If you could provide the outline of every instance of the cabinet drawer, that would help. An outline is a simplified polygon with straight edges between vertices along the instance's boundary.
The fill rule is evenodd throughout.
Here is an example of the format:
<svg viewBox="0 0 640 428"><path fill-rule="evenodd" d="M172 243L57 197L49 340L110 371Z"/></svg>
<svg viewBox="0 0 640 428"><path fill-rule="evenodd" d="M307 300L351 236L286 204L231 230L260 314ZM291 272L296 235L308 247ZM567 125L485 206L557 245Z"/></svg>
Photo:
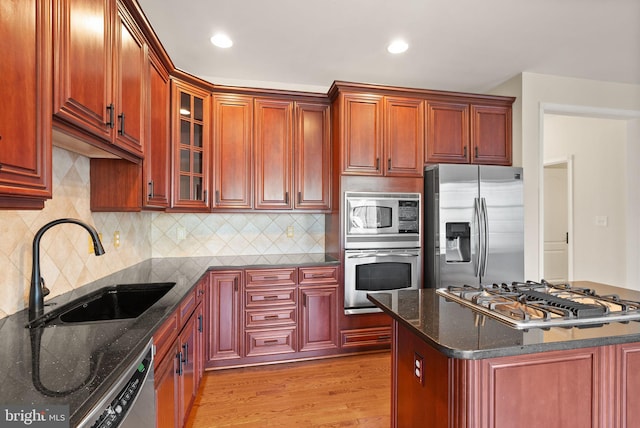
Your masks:
<svg viewBox="0 0 640 428"><path fill-rule="evenodd" d="M296 346L296 328L290 328L288 329L279 329L255 331L247 331L245 334L246 348L248 357L253 356L278 354L295 352Z"/></svg>
<svg viewBox="0 0 640 428"><path fill-rule="evenodd" d="M261 269L257 270L251 269L246 270L246 286L249 287L263 286L284 285L296 285L296 268L292 268L290 269Z"/></svg>
<svg viewBox="0 0 640 428"><path fill-rule="evenodd" d="M198 287L195 288L187 294L182 301L179 308L180 313L180 317L179 322L183 325L193 312L195 309L197 302L196 294Z"/></svg>
<svg viewBox="0 0 640 428"><path fill-rule="evenodd" d="M178 315L177 311L171 315L153 335L153 341L156 348L156 354L153 360L158 364L173 345L178 333Z"/></svg>
<svg viewBox="0 0 640 428"><path fill-rule="evenodd" d="M299 284L302 285L325 284L333 284L338 282L338 266L332 266L330 267L311 267L299 268Z"/></svg>
<svg viewBox="0 0 640 428"><path fill-rule="evenodd" d="M390 345L391 341L391 331L390 327L383 327L379 328L370 328L354 330L346 330L341 332L341 342L343 348L378 345Z"/></svg>
<svg viewBox="0 0 640 428"><path fill-rule="evenodd" d="M255 290L246 290L246 296L245 303L247 308L290 304L295 306L296 302L296 295L295 288L285 288L283 289Z"/></svg>
<svg viewBox="0 0 640 428"><path fill-rule="evenodd" d="M258 327L265 327L295 324L296 322L296 307L289 307L291 308L264 310L245 310L245 327L249 328Z"/></svg>

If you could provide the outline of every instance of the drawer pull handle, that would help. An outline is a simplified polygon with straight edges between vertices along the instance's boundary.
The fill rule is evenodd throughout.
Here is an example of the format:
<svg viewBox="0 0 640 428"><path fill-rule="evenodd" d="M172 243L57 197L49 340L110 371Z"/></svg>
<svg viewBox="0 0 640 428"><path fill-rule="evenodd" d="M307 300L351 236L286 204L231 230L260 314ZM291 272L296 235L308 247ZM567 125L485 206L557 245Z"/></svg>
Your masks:
<svg viewBox="0 0 640 428"><path fill-rule="evenodd" d="M263 317L265 318L263 319L268 320L272 320L279 319L279 316L277 315L268 315Z"/></svg>
<svg viewBox="0 0 640 428"><path fill-rule="evenodd" d="M276 339L272 339L270 340L266 340L263 342L265 346L266 345L271 345L278 344L278 340Z"/></svg>
<svg viewBox="0 0 640 428"><path fill-rule="evenodd" d="M182 369L182 353L180 352L176 354L176 357L178 361L178 368L176 369L176 373L180 376L181 376L183 372Z"/></svg>
<svg viewBox="0 0 640 428"><path fill-rule="evenodd" d="M387 341L391 339L392 338L388 335L383 335L379 336L377 340L380 341Z"/></svg>
<svg viewBox="0 0 640 428"><path fill-rule="evenodd" d="M275 295L271 295L269 296L265 296L264 295L263 300L278 300L279 298L279 296Z"/></svg>
<svg viewBox="0 0 640 428"><path fill-rule="evenodd" d="M331 275L323 274L313 274L312 273L311 278L317 279L315 278L329 278L330 276Z"/></svg>
<svg viewBox="0 0 640 428"><path fill-rule="evenodd" d="M188 362L188 343L186 343L182 345L182 348L184 352L183 359L181 360L182 362L187 364Z"/></svg>
<svg viewBox="0 0 640 428"><path fill-rule="evenodd" d="M277 280L280 278L277 276L264 276L263 279L266 280Z"/></svg>

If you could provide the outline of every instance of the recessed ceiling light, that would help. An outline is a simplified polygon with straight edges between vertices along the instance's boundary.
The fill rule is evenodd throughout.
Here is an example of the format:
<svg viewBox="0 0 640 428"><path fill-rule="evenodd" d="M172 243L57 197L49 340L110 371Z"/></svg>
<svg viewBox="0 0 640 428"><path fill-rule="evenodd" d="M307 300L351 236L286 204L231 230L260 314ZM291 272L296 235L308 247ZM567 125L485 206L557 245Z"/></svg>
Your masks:
<svg viewBox="0 0 640 428"><path fill-rule="evenodd" d="M232 46L233 44L232 40L227 35L222 33L218 33L211 37L211 43L218 47L223 48L228 48Z"/></svg>
<svg viewBox="0 0 640 428"><path fill-rule="evenodd" d="M395 54L397 54L405 52L408 48L408 44L403 40L398 39L393 41L389 44L387 48L388 52Z"/></svg>

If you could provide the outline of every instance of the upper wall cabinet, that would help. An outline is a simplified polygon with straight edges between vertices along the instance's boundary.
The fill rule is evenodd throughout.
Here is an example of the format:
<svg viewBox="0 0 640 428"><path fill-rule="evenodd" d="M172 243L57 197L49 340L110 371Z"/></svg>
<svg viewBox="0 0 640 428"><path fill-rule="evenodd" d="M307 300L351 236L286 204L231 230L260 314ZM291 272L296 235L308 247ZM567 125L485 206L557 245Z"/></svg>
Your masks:
<svg viewBox="0 0 640 428"><path fill-rule="evenodd" d="M57 18L54 23L54 86L53 109L57 127L67 134L121 157L134 160L143 156L145 79L146 73L146 45L140 30L125 8L120 3L113 0L54 0L54 14Z"/></svg>
<svg viewBox="0 0 640 428"><path fill-rule="evenodd" d="M295 100L289 97L279 98L254 97L240 94L216 94L213 101L214 119L214 211L227 209L300 210L327 211L330 207L331 159L329 112L329 103L310 100Z"/></svg>
<svg viewBox="0 0 640 428"><path fill-rule="evenodd" d="M171 91L172 127L173 187L171 209L176 211L203 212L210 211L210 195L211 143L210 130L211 114L210 109L211 97L210 93L196 86L174 78Z"/></svg>
<svg viewBox="0 0 640 428"><path fill-rule="evenodd" d="M214 132L214 209L234 208L245 209L252 209L252 133L253 97L238 95L215 95L213 101L214 118L213 122Z"/></svg>
<svg viewBox="0 0 640 428"><path fill-rule="evenodd" d="M500 104L482 104L475 101L471 103L463 101L428 100L426 110L427 133L425 157L425 163L465 163L503 165L511 165L512 161L511 118L511 100Z"/></svg>
<svg viewBox="0 0 640 428"><path fill-rule="evenodd" d="M52 20L50 3L46 1L32 0L3 2L0 17L0 38L2 42L0 68L0 85L3 89L3 103L0 118L0 208L21 209L43 209L45 200L51 198L51 106L50 102L51 84L51 58L50 39Z"/></svg>
<svg viewBox="0 0 640 428"><path fill-rule="evenodd" d="M341 110L339 136L341 140L342 158L342 173L352 175L396 176L417 177L422 175L424 138L423 100L416 98L389 96L389 97L373 94L345 93L339 95L337 108Z"/></svg>

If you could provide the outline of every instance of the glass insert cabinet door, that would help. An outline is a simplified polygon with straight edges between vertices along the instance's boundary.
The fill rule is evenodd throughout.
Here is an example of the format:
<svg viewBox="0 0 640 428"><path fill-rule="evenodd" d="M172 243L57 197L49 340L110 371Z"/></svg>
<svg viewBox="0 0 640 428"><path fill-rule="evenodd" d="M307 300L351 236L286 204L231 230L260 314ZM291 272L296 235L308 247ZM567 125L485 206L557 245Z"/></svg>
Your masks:
<svg viewBox="0 0 640 428"><path fill-rule="evenodd" d="M184 82L174 81L173 96L174 140L174 177L173 208L209 209L210 136L209 130L210 114L210 101L211 95L205 91L190 86Z"/></svg>

